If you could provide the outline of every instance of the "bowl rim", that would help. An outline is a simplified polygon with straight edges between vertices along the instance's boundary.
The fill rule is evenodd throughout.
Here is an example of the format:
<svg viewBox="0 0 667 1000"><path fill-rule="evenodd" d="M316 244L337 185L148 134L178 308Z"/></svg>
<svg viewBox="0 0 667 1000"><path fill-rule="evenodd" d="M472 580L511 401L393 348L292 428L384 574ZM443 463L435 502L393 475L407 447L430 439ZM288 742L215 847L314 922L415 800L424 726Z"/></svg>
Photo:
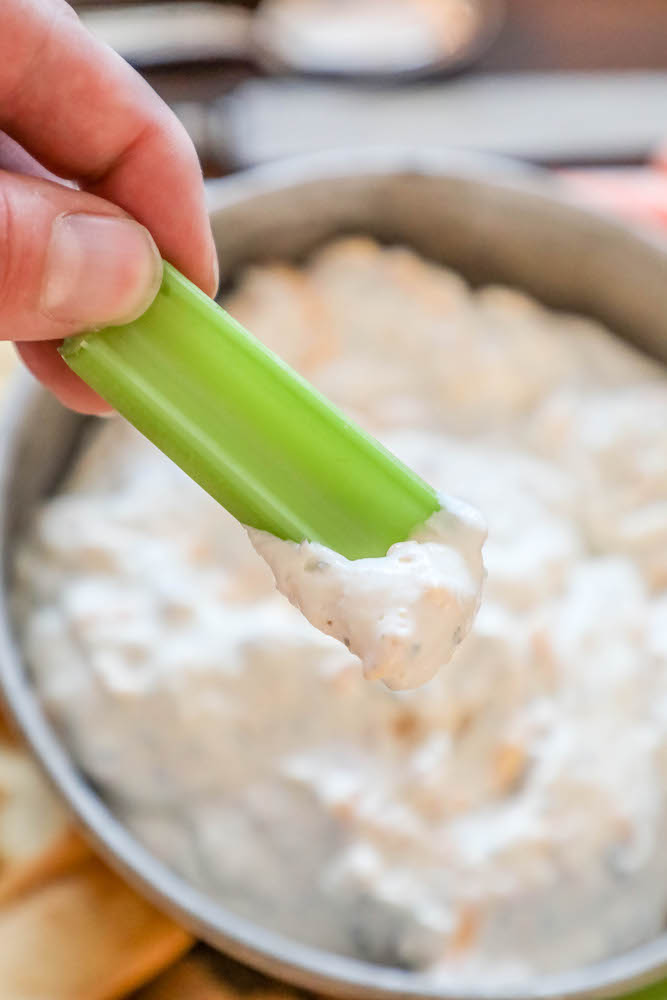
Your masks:
<svg viewBox="0 0 667 1000"><path fill-rule="evenodd" d="M424 974L379 966L302 944L237 915L199 891L155 858L118 820L76 766L38 700L13 633L6 580L0 598L0 692L12 716L45 773L80 822L87 837L107 863L158 906L167 911L209 944L265 973L305 988L343 997L461 1000L558 1000L613 997L655 983L667 974L667 932L614 958L517 986L476 988ZM543 172L494 157L430 150L375 150L365 153L342 151L298 158L245 171L207 185L208 209L213 213L265 194L297 187L305 183L352 176L405 174L458 177L532 195L605 221L605 225L628 233L667 260L667 239L607 217L604 212L583 207L556 182L544 179ZM9 391L0 425L0 554L7 569L7 498L24 416L35 399L46 393L21 371Z"/></svg>

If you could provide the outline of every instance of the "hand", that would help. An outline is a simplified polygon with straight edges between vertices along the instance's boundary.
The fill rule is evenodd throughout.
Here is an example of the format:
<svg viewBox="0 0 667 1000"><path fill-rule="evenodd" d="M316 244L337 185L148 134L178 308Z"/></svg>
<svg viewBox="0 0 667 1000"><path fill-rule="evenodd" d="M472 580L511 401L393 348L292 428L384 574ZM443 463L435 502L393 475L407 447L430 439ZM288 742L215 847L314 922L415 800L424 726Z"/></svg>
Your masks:
<svg viewBox="0 0 667 1000"><path fill-rule="evenodd" d="M65 0L0 0L0 128L0 242L0 339L16 341L19 353L30 370L67 405L83 412L103 412L108 406L69 370L57 353L57 344L66 336L87 328L129 321L148 308L160 284L161 254L210 295L216 293L217 261L205 205L201 172L192 144L179 122L141 77L108 48L87 33Z"/></svg>

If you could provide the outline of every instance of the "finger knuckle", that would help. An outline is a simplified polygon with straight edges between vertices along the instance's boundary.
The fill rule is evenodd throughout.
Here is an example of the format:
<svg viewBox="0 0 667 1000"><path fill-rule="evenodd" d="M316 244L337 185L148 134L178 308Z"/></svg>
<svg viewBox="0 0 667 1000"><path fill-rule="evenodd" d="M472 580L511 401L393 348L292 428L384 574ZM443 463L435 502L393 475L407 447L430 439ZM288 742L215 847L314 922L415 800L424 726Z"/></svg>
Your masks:
<svg viewBox="0 0 667 1000"><path fill-rule="evenodd" d="M18 4L18 12L0 0L0 39L6 31L16 34L15 45L10 57L0 63L0 76L3 81L3 106L8 109L20 107L22 97L29 89L28 85L32 77L62 43L62 25L73 20L78 22L78 16L66 0L24 0Z"/></svg>

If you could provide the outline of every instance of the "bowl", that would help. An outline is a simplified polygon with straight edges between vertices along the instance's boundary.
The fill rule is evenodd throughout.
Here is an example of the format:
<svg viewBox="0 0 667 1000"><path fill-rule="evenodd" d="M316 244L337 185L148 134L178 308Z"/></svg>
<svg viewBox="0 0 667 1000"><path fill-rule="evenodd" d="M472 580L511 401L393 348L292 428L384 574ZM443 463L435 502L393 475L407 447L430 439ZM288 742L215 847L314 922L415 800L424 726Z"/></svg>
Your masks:
<svg viewBox="0 0 667 1000"><path fill-rule="evenodd" d="M562 192L557 182L537 172L487 159L444 153L387 150L364 154L330 154L262 168L212 184L207 191L224 283L248 263L267 258L299 259L324 241L347 232L366 232L383 241L408 243L422 254L456 268L474 283L493 281L521 287L549 305L591 314L649 353L667 362L667 241L581 207ZM86 419L66 411L26 375L20 375L10 396L0 435L0 540L4 572L0 603L0 687L13 716L41 764L82 825L98 852L139 890L210 944L274 976L337 996L388 998L442 997L446 1000L522 1000L617 997L667 975L667 934L601 963L550 976L514 989L463 990L429 976L361 962L302 945L241 918L198 891L152 856L117 820L75 764L36 696L15 635L9 598L13 549L34 505L56 486L79 443Z"/></svg>

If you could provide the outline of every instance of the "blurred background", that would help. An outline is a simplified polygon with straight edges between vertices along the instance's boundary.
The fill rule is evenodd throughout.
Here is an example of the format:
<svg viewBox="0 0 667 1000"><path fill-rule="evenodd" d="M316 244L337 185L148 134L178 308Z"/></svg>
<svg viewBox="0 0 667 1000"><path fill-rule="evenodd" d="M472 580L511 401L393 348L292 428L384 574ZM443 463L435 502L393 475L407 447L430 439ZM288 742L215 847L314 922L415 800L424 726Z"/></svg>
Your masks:
<svg viewBox="0 0 667 1000"><path fill-rule="evenodd" d="M236 3L181 0L148 3L89 1L75 5L88 26L138 68L183 121L194 140L208 178L283 156L343 146L450 146L516 157L570 171L565 175L589 194L636 216L667 219L667 195L661 176L644 169L657 158L667 132L667 4L662 0L429 0L265 0Z"/></svg>

